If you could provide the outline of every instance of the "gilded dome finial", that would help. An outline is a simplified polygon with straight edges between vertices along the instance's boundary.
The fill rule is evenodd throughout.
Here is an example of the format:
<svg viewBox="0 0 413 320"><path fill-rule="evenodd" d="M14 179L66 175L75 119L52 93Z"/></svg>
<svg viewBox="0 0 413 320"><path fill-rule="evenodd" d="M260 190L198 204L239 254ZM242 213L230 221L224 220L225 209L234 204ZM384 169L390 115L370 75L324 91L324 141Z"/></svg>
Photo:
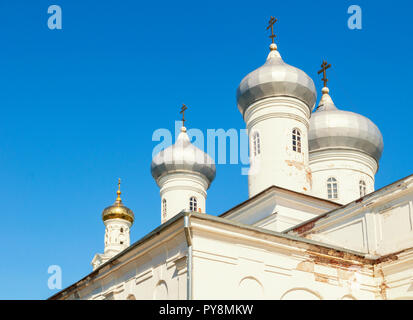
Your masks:
<svg viewBox="0 0 413 320"><path fill-rule="evenodd" d="M102 217L103 221L105 221L111 219L121 219L126 220L132 223L133 223L134 219L134 216L133 211L123 205L120 195L121 195L120 185L121 183L121 179L119 177L118 181L118 185L117 196L116 200L114 204L104 209L102 213Z"/></svg>
<svg viewBox="0 0 413 320"><path fill-rule="evenodd" d="M118 181L118 185L117 196L116 203L121 203L122 201L120 196L121 194L120 186L121 182L121 180L119 177Z"/></svg>

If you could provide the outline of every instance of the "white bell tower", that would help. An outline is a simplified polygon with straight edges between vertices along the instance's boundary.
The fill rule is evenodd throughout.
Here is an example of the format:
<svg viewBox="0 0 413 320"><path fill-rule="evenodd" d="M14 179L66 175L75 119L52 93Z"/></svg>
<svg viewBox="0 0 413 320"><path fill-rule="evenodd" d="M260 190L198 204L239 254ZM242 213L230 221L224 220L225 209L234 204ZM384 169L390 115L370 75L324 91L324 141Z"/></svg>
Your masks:
<svg viewBox="0 0 413 320"><path fill-rule="evenodd" d="M125 249L130 246L130 229L134 221L134 214L130 209L123 205L120 195L121 195L120 186L120 178L118 184L117 198L114 204L104 209L102 213L102 219L105 225L105 237L104 242L105 246L103 254L96 254L92 261L93 270L94 269Z"/></svg>

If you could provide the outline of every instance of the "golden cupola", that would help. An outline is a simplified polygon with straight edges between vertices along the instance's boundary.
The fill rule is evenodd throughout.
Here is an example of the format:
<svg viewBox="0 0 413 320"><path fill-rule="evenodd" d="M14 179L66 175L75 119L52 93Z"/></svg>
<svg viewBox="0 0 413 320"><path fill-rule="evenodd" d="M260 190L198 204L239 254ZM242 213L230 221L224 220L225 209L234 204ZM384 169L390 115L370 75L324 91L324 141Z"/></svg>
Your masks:
<svg viewBox="0 0 413 320"><path fill-rule="evenodd" d="M102 213L102 218L104 222L111 219L122 219L128 221L132 224L133 224L134 220L134 215L133 211L125 206L122 202L121 198L120 183L120 178L118 184L117 196L116 200L114 204L104 209Z"/></svg>

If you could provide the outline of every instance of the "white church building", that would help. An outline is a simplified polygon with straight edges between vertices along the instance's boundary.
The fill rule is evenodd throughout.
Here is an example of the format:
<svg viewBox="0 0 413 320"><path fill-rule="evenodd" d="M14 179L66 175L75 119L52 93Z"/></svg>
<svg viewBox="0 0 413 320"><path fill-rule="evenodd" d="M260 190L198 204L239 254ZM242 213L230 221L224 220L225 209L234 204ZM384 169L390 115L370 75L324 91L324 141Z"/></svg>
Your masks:
<svg viewBox="0 0 413 320"><path fill-rule="evenodd" d="M358 300L413 299L413 176L407 177L375 192L375 178L383 148L383 138L377 126L364 116L343 110L333 102L325 73L330 66L323 62L324 86L319 104L313 80L303 71L284 62L276 44L272 43L265 64L248 74L241 82L237 90L237 104L248 131L250 147L250 171L248 177L249 198L227 212L207 214L207 191L216 176L216 168L212 158L192 144L184 126L174 144L153 157L150 171L160 189L161 225L138 241L130 245L130 230L134 221L134 213L122 203L120 188L115 203L102 212L105 229L104 253L95 255L92 261L93 271L82 279L54 295L50 299L288 299L349 299Z"/></svg>

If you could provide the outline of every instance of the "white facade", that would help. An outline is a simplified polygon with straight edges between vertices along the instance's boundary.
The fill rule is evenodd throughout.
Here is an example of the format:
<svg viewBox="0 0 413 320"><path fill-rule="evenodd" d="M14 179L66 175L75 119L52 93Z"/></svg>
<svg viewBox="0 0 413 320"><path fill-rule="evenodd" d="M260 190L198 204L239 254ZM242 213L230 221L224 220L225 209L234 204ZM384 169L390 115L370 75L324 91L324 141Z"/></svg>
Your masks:
<svg viewBox="0 0 413 320"><path fill-rule="evenodd" d="M310 220L301 225L293 227L288 233L334 245L339 245L344 248L361 252L375 257L391 255L393 253L409 249L413 243L413 177L408 177L370 195L366 197L365 201L356 201L332 211L320 217L315 221ZM311 228L307 227L311 224Z"/></svg>
<svg viewBox="0 0 413 320"><path fill-rule="evenodd" d="M206 299L254 299L357 300L412 299L411 284L411 271L413 267L413 252L411 248L387 257L374 256L340 248L287 234L277 233L241 224L235 223L230 220L197 213L187 214L190 218L190 243L185 232L184 214L180 214L163 226L161 230L156 230L116 257L116 268L107 264L98 269L92 277L86 277L70 287L57 294L53 299ZM191 256L189 256L189 244L191 244ZM187 260L191 259L191 270Z"/></svg>
<svg viewBox="0 0 413 320"><path fill-rule="evenodd" d="M100 266L95 272L55 295L52 299L289 299L367 300L413 299L411 287L411 275L413 268L413 177L411 176L344 206L310 196L275 187L271 188L225 213L220 217L197 213L180 213L116 256L109 262ZM272 223L273 212L279 212L286 217L293 214L294 210L314 217L283 232L273 231L277 224Z"/></svg>
<svg viewBox="0 0 413 320"><path fill-rule="evenodd" d="M277 232L282 232L293 227L340 207L337 203L332 202L302 194L274 186L267 189L253 198L224 213L219 216L235 222L258 227Z"/></svg>
<svg viewBox="0 0 413 320"><path fill-rule="evenodd" d="M337 149L335 150L326 150L310 153L310 163L313 185L312 194L317 197L329 199L338 203L345 204L360 198L375 191L375 174L377 171L377 162L371 157L364 153L354 150ZM333 195L329 198L328 185L331 178L336 179L337 189L337 193L336 197Z"/></svg>

